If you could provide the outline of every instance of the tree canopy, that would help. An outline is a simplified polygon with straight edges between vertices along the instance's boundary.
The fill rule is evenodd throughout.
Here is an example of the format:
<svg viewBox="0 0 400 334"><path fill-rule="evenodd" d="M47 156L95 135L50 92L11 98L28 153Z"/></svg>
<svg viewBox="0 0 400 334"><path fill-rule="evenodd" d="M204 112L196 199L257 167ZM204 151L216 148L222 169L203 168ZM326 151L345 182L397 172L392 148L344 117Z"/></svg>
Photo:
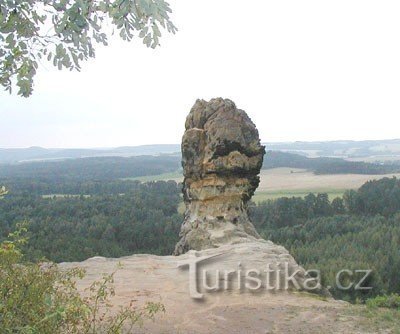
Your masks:
<svg viewBox="0 0 400 334"><path fill-rule="evenodd" d="M18 94L25 97L31 96L33 89L33 80L41 60L47 60L60 69L80 70L82 61L95 56L95 43L107 45L108 36L116 32L123 39L129 41L135 36L141 38L146 46L154 48L158 46L162 28L171 33L175 33L177 29L168 17L171 10L169 4L163 0L23 0L0 0L0 83L10 94L14 85L18 86Z"/></svg>

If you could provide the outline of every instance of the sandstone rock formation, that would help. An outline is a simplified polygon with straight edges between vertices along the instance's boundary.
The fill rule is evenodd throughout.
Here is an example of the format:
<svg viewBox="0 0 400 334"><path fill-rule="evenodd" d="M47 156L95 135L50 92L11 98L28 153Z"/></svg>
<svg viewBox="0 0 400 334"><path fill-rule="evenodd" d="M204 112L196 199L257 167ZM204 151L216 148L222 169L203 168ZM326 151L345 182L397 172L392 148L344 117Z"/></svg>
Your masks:
<svg viewBox="0 0 400 334"><path fill-rule="evenodd" d="M181 239L176 246L174 254L178 255L186 252L191 249L199 250L247 241L253 241L260 238L250 221L247 214L247 203L254 193L259 183L259 172L262 165L265 149L260 143L259 134L254 124L244 111L236 108L235 104L228 99L216 98L207 102L203 100L197 100L186 120L185 131L182 141L182 161L184 176L184 187L183 192L186 209L185 218L180 235Z"/></svg>
<svg viewBox="0 0 400 334"><path fill-rule="evenodd" d="M163 333L174 334L185 333L198 334L213 333L217 334L232 333L278 333L282 334L293 333L350 333L354 334L367 333L389 333L389 330L363 330L368 312L350 307L347 303L324 298L304 292L286 291L282 280L281 291L265 289L266 273L261 273L262 286L257 290L237 289L237 278L238 264L242 263L242 274L245 275L245 269L266 269L267 264L288 262L292 266L296 266L295 261L284 248L268 241L264 242L255 241L198 251L191 251L179 256L160 256L140 254L115 259L96 257L77 263L63 263L58 266L67 269L78 267L86 269L86 276L77 282L78 289L84 293L95 280L100 280L103 273L111 273L116 271L114 278L115 295L112 299L115 311L132 303L138 307L149 301L160 302L165 306L166 314L157 314L155 322L145 322L144 328L135 328L134 333ZM190 296L190 277L189 268L179 266L194 257L210 257L222 253L226 255L215 257L216 261L206 260L198 267L199 271L198 290L204 295L201 301L194 299ZM201 282L203 270L207 270L208 285L214 285L216 269L220 271L220 291L205 291ZM227 292L223 272L237 271L231 274ZM275 285L276 280L272 274L273 281L269 283ZM247 281L243 276L243 283L255 283ZM133 333L128 329L122 333ZM392 321L390 326L396 326Z"/></svg>
<svg viewBox="0 0 400 334"><path fill-rule="evenodd" d="M258 185L258 175L263 159L264 149L260 144L257 130L247 115L242 111L237 109L232 101L218 98L207 102L201 100L197 101L187 119L182 145L184 176L184 194L186 213L180 240L175 249L176 256L160 256L140 254L114 259L95 257L80 263L62 263L59 267L67 269L78 267L86 269L86 276L77 282L78 289L84 294L94 281L100 279L103 273L115 272L115 294L111 302L116 309L130 305L140 306L149 301L162 302L166 309L165 315L157 315L156 321L137 329L134 333L217 333L363 333L390 332L381 328L371 331L361 329L367 321L361 309L349 309L347 303L330 299L328 291L322 288L318 280L310 277L285 248L260 238L247 215L246 206ZM301 292L295 290L303 290L325 294L326 298ZM126 329L125 333L132 333L131 329Z"/></svg>
<svg viewBox="0 0 400 334"><path fill-rule="evenodd" d="M182 161L184 176L183 194L186 207L185 217L180 234L181 238L175 248L174 255L183 255L190 251L199 251L196 256L206 256L211 252L212 256L226 251L239 254L235 260L240 261L247 267L256 257L266 266L273 265L275 271L286 270L280 267L285 264L288 276L295 272L297 285L293 288L300 290L305 289L310 278L303 268L299 266L285 248L261 238L250 221L247 212L247 204L259 184L259 173L262 165L265 148L261 145L258 132L254 124L244 111L236 108L235 104L228 99L216 98L209 101L197 100L186 120L186 129L182 141ZM312 292L329 294L319 283ZM220 269L225 268L229 261L225 258L217 263Z"/></svg>

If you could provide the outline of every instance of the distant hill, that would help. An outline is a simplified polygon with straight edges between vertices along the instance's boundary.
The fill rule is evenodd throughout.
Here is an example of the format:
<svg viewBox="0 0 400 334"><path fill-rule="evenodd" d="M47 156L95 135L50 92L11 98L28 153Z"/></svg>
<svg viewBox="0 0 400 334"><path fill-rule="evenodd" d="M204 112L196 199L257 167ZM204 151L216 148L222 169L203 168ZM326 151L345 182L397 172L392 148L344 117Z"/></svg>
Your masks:
<svg viewBox="0 0 400 334"><path fill-rule="evenodd" d="M372 161L391 160L400 160L400 139L393 139L391 140L347 141L298 142L276 143L263 143L267 150L285 152L298 154L309 157L333 157L349 159L356 159ZM154 155L180 153L180 144L156 144L154 145L128 146L112 148L85 148L81 149L71 148L64 149L35 147L11 149L0 149L0 163L8 163L37 160L53 160L71 158L100 157L109 156L123 156L125 157L143 155Z"/></svg>
<svg viewBox="0 0 400 334"><path fill-rule="evenodd" d="M304 142L270 143L265 143L267 150L278 151L282 151L301 154L310 157L330 157L353 158L365 158L370 157L373 159L379 160L384 157L395 160L400 158L400 139L392 139L390 140L377 140L355 141L346 140L336 141Z"/></svg>
<svg viewBox="0 0 400 334"><path fill-rule="evenodd" d="M180 153L180 145L176 144L162 144L158 145L153 145L131 146L112 148L78 149L70 148L66 149L48 148L37 147L8 149L0 149L0 163L8 163L23 162L39 160L56 160L76 158L115 156L124 156L155 155L176 153Z"/></svg>
<svg viewBox="0 0 400 334"><path fill-rule="evenodd" d="M149 155L145 156L121 157L101 157L70 159L62 160L42 161L8 164L4 164L0 165L0 179L34 179L44 181L56 181L101 180L109 180L142 176L155 175L177 171L180 167L180 163L181 159L179 155L168 155L152 156Z"/></svg>
<svg viewBox="0 0 400 334"><path fill-rule="evenodd" d="M360 161L349 161L339 158L330 158L326 157L310 158L298 154L276 151L267 151L264 158L263 169L267 169L283 167L296 168L303 168L312 171L317 174L385 174L399 172L400 170L400 164L394 164L390 163L386 164L369 163Z"/></svg>

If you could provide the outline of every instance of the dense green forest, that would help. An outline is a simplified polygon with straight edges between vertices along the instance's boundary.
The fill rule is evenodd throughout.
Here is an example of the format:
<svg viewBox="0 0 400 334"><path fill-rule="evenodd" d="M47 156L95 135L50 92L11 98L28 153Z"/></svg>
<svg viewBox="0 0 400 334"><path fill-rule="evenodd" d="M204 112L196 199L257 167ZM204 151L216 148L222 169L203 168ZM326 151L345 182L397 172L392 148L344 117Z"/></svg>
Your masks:
<svg viewBox="0 0 400 334"><path fill-rule="evenodd" d="M400 293L400 220L400 180L393 178L385 178L380 180L367 182L358 191L349 191L342 197L329 202L327 194L310 194L304 198L281 198L264 202L250 207L250 214L257 229L263 237L285 246L296 259L301 264L307 269L320 269L324 285L334 287L330 290L335 297L351 300L358 298L365 299L374 295L395 292ZM343 269L354 270L372 269L372 274L364 284L372 286L372 290L357 291L353 290L345 291L335 288L335 274ZM362 278L360 272L357 279Z"/></svg>
<svg viewBox="0 0 400 334"><path fill-rule="evenodd" d="M124 163L118 167L119 159L100 158L69 160L67 166L59 170L51 163L38 163L37 169L29 170L34 164L21 164L21 169L9 170L8 178L3 178L0 184L6 184L11 192L0 201L0 237L4 239L10 231L14 230L17 222L29 221L29 241L24 252L31 259L46 258L57 262L66 261L79 261L95 255L118 257L135 253L171 254L176 242L183 217L177 212L181 201L181 185L172 181L166 182L162 181L145 183L117 178L127 176L122 166L137 174L170 171L176 168L174 157L162 157L167 163L162 167L157 165L157 157L146 157L148 164L136 171L133 166L144 157L120 158ZM343 198L335 198L331 202L326 194L310 194L305 197L280 198L256 204L252 203L249 208L250 217L263 237L285 246L298 261L308 269L320 269L324 284L334 286L335 273L342 269L372 269L373 273L368 282L375 288L371 291L343 291L332 288L334 296L353 300L358 297L363 299L373 295L400 291L400 281L397 274L400 270L400 181L395 178L384 178L378 181L367 182L359 190L346 192ZM100 164L90 173L90 164ZM116 162L117 168L109 169ZM65 194L58 197L50 194ZM27 177L35 173L36 177Z"/></svg>
<svg viewBox="0 0 400 334"><path fill-rule="evenodd" d="M154 182L143 184L136 182L128 182L132 189L122 194L108 194L103 192L107 184L95 194L90 196L77 196L44 198L40 195L25 193L9 195L0 200L0 225L1 235L4 239L15 228L17 223L23 221L29 221L29 242L25 251L29 259L39 259L43 257L57 262L66 261L80 261L96 255L115 257L137 253L170 254L177 240L181 222L181 216L177 212L178 205L181 201L178 186L175 182Z"/></svg>
<svg viewBox="0 0 400 334"><path fill-rule="evenodd" d="M111 180L65 180L61 179L57 181L46 179L32 179L18 178L16 179L7 179L2 182L10 192L10 194L41 195L94 195L107 194L114 195L136 190L140 188L141 182L134 180L121 180L117 179Z"/></svg>

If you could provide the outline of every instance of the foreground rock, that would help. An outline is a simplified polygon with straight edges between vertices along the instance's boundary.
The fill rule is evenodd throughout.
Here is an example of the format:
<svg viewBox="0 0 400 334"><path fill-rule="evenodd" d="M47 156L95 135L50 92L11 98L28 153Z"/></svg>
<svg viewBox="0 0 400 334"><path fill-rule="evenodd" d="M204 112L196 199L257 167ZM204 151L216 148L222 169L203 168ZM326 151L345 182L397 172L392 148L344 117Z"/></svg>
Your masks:
<svg viewBox="0 0 400 334"><path fill-rule="evenodd" d="M290 262L294 268L294 260L283 248L272 243L250 242L236 245L227 245L222 247L176 256L135 255L116 259L108 259L100 257L92 258L80 263L64 263L59 265L63 268L82 267L86 269L87 275L83 280L78 282L78 288L82 290L90 286L93 281L101 278L102 273L111 273L117 269L115 276L115 295L112 302L116 310L121 306L127 306L133 301L136 306L148 301L161 302L165 305L166 313L158 315L155 322L145 322L143 329L138 329L135 333L236 333L384 333L375 329L370 331L360 327L366 320L357 315L347 303L322 298L317 295L283 289L283 283L280 291L265 289L266 277L261 275L262 285L258 290L253 281L246 279L246 270L265 270L267 263L280 263L283 269L285 262ZM201 262L196 268L198 272L197 290L203 297L195 299L190 293L190 281L189 268L182 264L193 261L195 254L197 259L204 257L211 257ZM224 275L220 275L220 291L205 291L203 283L203 275L206 270L207 284L211 286L215 285L216 269L223 273L230 271L227 290ZM242 289L237 288L237 273L241 267ZM274 285L277 281L273 277L270 283ZM117 270L119 262L123 267Z"/></svg>
<svg viewBox="0 0 400 334"><path fill-rule="evenodd" d="M250 221L247 214L247 203L254 193L259 183L259 173L262 165L265 149L260 143L259 134L254 124L244 111L236 108L235 104L227 99L217 98L209 101L197 100L186 120L185 131L182 141L182 163L184 175L184 187L183 191L186 208L185 219L180 233L181 239L176 246L175 255L186 253L189 249L200 250L224 245L256 240L260 238Z"/></svg>

